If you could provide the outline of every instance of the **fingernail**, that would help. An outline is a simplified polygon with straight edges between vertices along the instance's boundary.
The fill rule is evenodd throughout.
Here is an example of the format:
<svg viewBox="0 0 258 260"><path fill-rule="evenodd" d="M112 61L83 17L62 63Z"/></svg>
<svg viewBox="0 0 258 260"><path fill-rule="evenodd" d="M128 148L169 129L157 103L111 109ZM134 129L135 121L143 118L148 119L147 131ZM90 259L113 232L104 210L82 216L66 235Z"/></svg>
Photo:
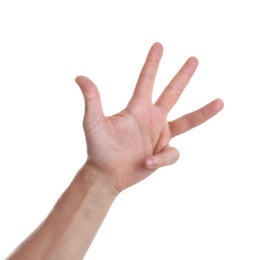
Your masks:
<svg viewBox="0 0 258 260"><path fill-rule="evenodd" d="M147 167L150 168L154 168L155 163L153 158L149 158L146 162Z"/></svg>

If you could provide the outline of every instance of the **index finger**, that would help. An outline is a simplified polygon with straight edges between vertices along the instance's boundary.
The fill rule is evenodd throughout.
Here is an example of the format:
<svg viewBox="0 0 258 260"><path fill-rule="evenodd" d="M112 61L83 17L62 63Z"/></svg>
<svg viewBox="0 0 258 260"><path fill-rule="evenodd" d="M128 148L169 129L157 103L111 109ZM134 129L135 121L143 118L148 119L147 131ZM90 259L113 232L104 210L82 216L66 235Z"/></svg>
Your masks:
<svg viewBox="0 0 258 260"><path fill-rule="evenodd" d="M157 43L154 43L150 49L145 62L139 76L133 95L133 99L135 97L147 98L150 99L152 94L154 83L158 68L162 55L163 51L163 47L160 43L156 42Z"/></svg>

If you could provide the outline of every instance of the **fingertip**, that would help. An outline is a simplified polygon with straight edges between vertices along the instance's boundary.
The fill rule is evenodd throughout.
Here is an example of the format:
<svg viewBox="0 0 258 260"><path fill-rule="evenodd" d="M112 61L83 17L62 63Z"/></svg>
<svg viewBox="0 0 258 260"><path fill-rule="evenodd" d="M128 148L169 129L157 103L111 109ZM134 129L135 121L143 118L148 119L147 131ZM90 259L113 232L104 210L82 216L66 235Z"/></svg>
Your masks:
<svg viewBox="0 0 258 260"><path fill-rule="evenodd" d="M90 79L84 76L76 76L75 81L78 85L81 91L85 101L85 113L84 117L90 124L94 124L96 121L100 120L103 116L102 106L101 101L100 95L97 87Z"/></svg>
<svg viewBox="0 0 258 260"><path fill-rule="evenodd" d="M221 99L219 98L215 100L217 108L219 109L217 110L222 110L224 107L224 101Z"/></svg>
<svg viewBox="0 0 258 260"><path fill-rule="evenodd" d="M75 79L76 84L80 87L81 91L83 91L82 87L84 79L84 77L82 76L77 76Z"/></svg>
<svg viewBox="0 0 258 260"><path fill-rule="evenodd" d="M153 49L154 47L156 51L158 51L162 53L163 51L163 47L161 43L159 42L155 42L152 46Z"/></svg>
<svg viewBox="0 0 258 260"><path fill-rule="evenodd" d="M77 84L78 81L78 79L79 81L81 77L84 77L80 75L75 77L75 81Z"/></svg>
<svg viewBox="0 0 258 260"><path fill-rule="evenodd" d="M194 56L190 56L187 61L189 63L194 67L196 68L199 64L199 62L198 58Z"/></svg>
<svg viewBox="0 0 258 260"><path fill-rule="evenodd" d="M86 77L81 75L80 75L75 78L75 82L79 85L83 84L85 82L90 80Z"/></svg>
<svg viewBox="0 0 258 260"><path fill-rule="evenodd" d="M80 75L75 77L75 81L77 84L78 81L78 79L79 81L81 77L84 77Z"/></svg>
<svg viewBox="0 0 258 260"><path fill-rule="evenodd" d="M88 78L84 76L78 76L75 78L75 82L79 85L82 90L86 90L84 89L88 88L86 89L90 88L94 88L95 86L95 84Z"/></svg>
<svg viewBox="0 0 258 260"><path fill-rule="evenodd" d="M145 160L145 164L146 168L151 169L156 169L157 168L156 164L155 159L151 157L152 158L148 158Z"/></svg>
<svg viewBox="0 0 258 260"><path fill-rule="evenodd" d="M161 43L157 41L158 42L154 42L153 46L156 46L158 48L163 48L162 44Z"/></svg>
<svg viewBox="0 0 258 260"><path fill-rule="evenodd" d="M165 166L171 165L175 163L179 159L180 155L179 151L176 148L168 146L160 153L148 158L146 158L145 162L145 166L149 169L156 169Z"/></svg>
<svg viewBox="0 0 258 260"><path fill-rule="evenodd" d="M192 77L196 70L198 66L199 62L197 58L193 56L192 56L188 58L182 67L181 70L186 75L190 78Z"/></svg>
<svg viewBox="0 0 258 260"><path fill-rule="evenodd" d="M215 115L219 112L224 108L224 103L222 99L218 98L216 99L211 102L213 107L212 112L213 110L213 115Z"/></svg>
<svg viewBox="0 0 258 260"><path fill-rule="evenodd" d="M197 63L199 63L199 61L197 57L195 56L191 56L188 58Z"/></svg>

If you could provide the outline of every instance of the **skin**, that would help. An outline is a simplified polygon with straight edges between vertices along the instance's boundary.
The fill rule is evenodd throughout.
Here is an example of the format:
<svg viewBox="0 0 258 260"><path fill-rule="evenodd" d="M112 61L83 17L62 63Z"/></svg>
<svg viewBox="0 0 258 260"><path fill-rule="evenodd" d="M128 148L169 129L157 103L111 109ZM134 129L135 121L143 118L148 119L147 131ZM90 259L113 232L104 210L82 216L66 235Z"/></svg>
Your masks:
<svg viewBox="0 0 258 260"><path fill-rule="evenodd" d="M161 43L154 43L149 51L132 96L124 110L110 117L105 116L102 109L100 95L96 86L91 80L83 76L76 77L76 82L79 86L85 99L85 113L83 123L87 146L87 158L85 163L79 171L67 189L62 195L50 213L42 223L7 259L11 260L30 259L74 259L82 259L86 253L113 202L120 192L150 176L154 171L163 166L174 164L179 158L178 149L168 146L171 139L205 122L219 112L223 107L223 100L217 99L197 110L172 121L167 121L167 116L178 100L194 73L198 65L198 60L194 57L190 57L169 83L155 103L152 102L152 93L155 79L163 51Z"/></svg>

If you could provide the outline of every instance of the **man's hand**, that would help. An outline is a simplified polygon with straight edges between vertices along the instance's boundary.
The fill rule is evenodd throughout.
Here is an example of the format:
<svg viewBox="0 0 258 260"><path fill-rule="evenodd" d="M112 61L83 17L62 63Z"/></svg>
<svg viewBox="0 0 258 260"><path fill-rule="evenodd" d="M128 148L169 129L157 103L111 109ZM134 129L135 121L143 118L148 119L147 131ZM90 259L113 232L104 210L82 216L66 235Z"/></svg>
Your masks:
<svg viewBox="0 0 258 260"><path fill-rule="evenodd" d="M38 228L14 250L7 259L11 260L34 259L58 259L67 260L71 259L78 260L83 258L91 244L108 211L119 192L133 185L147 177L159 167L175 163L179 157L179 152L168 145L172 138L189 130L201 124L213 116L223 108L223 102L218 99L198 110L170 122L167 121L167 115L176 102L188 83L196 68L198 63L196 58L189 58L177 74L168 85L155 103L152 103L151 98L154 81L163 50L159 43L155 43L150 50L139 77L134 93L127 106L123 111L110 117L104 117L101 102L97 87L87 78L80 76L75 79L81 89L85 99L86 105L84 124L88 153L87 161L78 172L74 179L56 203L51 212Z"/></svg>
<svg viewBox="0 0 258 260"><path fill-rule="evenodd" d="M158 168L167 165L175 163L179 157L179 153L176 148L170 147L169 143L172 138L189 130L203 123L215 115L223 108L223 104L222 100L218 99L195 111L170 122L167 121L167 115L176 103L195 71L198 65L198 60L193 57L189 58L175 76L169 83L155 103L153 103L151 99L155 78L162 55L163 49L161 43L155 43L151 48L141 72L132 97L127 106L123 111L110 117L106 117L103 113L100 96L97 88L91 80L82 76L77 77L76 80L82 91L86 105L84 120L83 124L86 138L88 155L86 164L89 164L96 169L101 178L106 179L111 182L115 189L119 192L133 185L146 178Z"/></svg>

